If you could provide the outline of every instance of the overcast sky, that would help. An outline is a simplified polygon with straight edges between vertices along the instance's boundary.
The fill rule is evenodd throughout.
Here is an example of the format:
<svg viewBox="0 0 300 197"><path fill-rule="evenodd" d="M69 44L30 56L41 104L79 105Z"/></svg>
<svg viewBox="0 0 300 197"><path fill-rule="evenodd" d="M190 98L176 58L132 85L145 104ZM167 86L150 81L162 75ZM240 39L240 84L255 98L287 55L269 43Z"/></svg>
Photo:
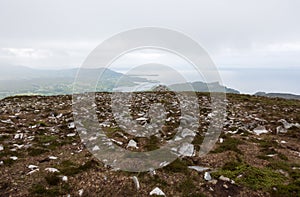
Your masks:
<svg viewBox="0 0 300 197"><path fill-rule="evenodd" d="M238 89L246 93L252 93L258 91L275 91L296 93L300 94L300 76L300 27L299 23L300 15L300 1L294 0L250 0L246 1L236 0L228 0L224 1L214 0L203 1L199 0L192 1L162 0L115 0L103 1L97 0L91 1L59 0L0 0L0 65L13 64L45 69L53 69L79 67L90 52L104 40L117 33L133 28L148 26L165 27L185 33L198 42L205 48L219 69L225 85Z"/></svg>

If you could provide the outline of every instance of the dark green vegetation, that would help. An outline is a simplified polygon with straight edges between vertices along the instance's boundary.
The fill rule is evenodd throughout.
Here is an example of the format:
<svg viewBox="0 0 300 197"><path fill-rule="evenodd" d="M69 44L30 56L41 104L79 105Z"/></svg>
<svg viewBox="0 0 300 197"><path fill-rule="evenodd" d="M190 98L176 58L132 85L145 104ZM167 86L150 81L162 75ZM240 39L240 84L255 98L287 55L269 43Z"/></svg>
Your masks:
<svg viewBox="0 0 300 197"><path fill-rule="evenodd" d="M226 163L221 169L213 174L214 176L218 177L222 175L229 178L233 179L237 183L255 190L272 190L272 187L276 186L278 184L282 185L284 182L284 176L268 168L260 168L254 167L244 163Z"/></svg>
<svg viewBox="0 0 300 197"><path fill-rule="evenodd" d="M240 154L242 154L241 150L238 147L238 145L242 144L242 141L238 139L231 137L226 137L224 143L220 144L217 148L212 151L212 153L221 153L227 151L232 151L236 152Z"/></svg>
<svg viewBox="0 0 300 197"><path fill-rule="evenodd" d="M98 163L96 161L92 160L86 162L86 163L79 165L74 164L73 162L69 160L66 160L62 162L61 165L58 166L58 168L62 174L69 176L72 176L98 166Z"/></svg>

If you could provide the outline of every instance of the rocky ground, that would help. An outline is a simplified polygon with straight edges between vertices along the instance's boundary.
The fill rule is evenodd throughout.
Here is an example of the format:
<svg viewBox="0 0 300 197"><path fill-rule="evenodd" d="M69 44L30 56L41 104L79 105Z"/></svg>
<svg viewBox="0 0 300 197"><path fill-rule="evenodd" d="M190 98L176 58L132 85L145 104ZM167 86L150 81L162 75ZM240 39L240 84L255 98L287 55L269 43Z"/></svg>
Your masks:
<svg viewBox="0 0 300 197"><path fill-rule="evenodd" d="M91 154L82 143L75 126L72 111L72 96L29 96L11 97L0 100L0 196L147 196L151 195L180 196L300 196L300 101L231 94L227 94L227 115L223 129L218 141L210 153L202 157L198 157L196 153L201 145L212 114L209 105L209 95L205 93L198 93L200 113L199 120L199 127L193 139L191 153L180 157L165 167L147 172L128 172L116 170L100 161ZM96 98L98 111L97 112L99 121L105 129L107 135L115 145L133 151L149 151L154 150L165 144L167 140L174 137L180 115L174 94L160 92L157 100L173 113L166 114L164 127L151 137L135 137L131 134L126 133L115 123L109 105L109 93L98 93ZM153 93L138 93L136 98L137 104L132 107L132 116L144 125L150 121L147 115L147 107L142 99L153 97Z"/></svg>

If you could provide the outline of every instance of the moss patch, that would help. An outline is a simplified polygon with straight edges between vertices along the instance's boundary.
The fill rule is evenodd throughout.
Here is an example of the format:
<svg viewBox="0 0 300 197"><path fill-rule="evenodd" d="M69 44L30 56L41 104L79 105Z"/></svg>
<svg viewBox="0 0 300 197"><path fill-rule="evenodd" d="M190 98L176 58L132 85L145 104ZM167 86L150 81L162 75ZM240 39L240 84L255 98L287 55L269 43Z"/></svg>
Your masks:
<svg viewBox="0 0 300 197"><path fill-rule="evenodd" d="M236 152L240 154L242 154L241 150L238 149L238 145L243 143L240 140L235 138L229 137L230 138L226 138L223 143L218 146L217 148L210 152L213 153L221 153L227 151L232 151Z"/></svg>
<svg viewBox="0 0 300 197"><path fill-rule="evenodd" d="M87 161L87 162L83 164L78 166L70 161L68 160L67 160L63 162L61 166L58 167L61 173L68 176L76 175L77 174L90 169L98 165L98 163L97 162L93 160Z"/></svg>
<svg viewBox="0 0 300 197"><path fill-rule="evenodd" d="M177 173L181 172L184 173L188 172L188 165L182 160L178 158L175 160L170 164L163 168L165 171L169 172L173 172Z"/></svg>
<svg viewBox="0 0 300 197"><path fill-rule="evenodd" d="M285 177L282 175L276 172L270 168L264 167L266 168L259 168L251 166L248 165L244 163L235 162L231 162L224 165L223 168L216 172L212 173L213 176L217 178L218 177L222 175L228 177L232 179L237 183L255 190L259 189L260 190L271 190L273 186L280 185L284 183Z"/></svg>

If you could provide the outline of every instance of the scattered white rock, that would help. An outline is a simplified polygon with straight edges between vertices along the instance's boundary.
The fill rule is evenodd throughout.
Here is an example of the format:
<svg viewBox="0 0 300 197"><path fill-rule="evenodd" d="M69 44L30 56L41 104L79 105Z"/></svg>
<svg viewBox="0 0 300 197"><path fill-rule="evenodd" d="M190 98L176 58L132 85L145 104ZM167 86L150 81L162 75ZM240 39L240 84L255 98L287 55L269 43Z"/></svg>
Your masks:
<svg viewBox="0 0 300 197"><path fill-rule="evenodd" d="M31 171L26 174L27 175L33 174L34 173L38 171L39 171L39 169L35 169Z"/></svg>
<svg viewBox="0 0 300 197"><path fill-rule="evenodd" d="M3 151L4 149L3 145L0 144L0 151Z"/></svg>
<svg viewBox="0 0 300 197"><path fill-rule="evenodd" d="M190 136L188 137L192 137L196 136L196 133L193 131L189 129L185 128L185 130L184 128L181 134L181 137L184 138Z"/></svg>
<svg viewBox="0 0 300 197"><path fill-rule="evenodd" d="M52 173L59 172L59 170L55 168L45 168L45 171L52 172Z"/></svg>
<svg viewBox="0 0 300 197"><path fill-rule="evenodd" d="M212 179L210 173L209 172L205 172L204 177L204 178L206 181L210 181Z"/></svg>
<svg viewBox="0 0 300 197"><path fill-rule="evenodd" d="M148 119L144 117L139 117L141 118L138 118L135 120L140 121L146 121Z"/></svg>
<svg viewBox="0 0 300 197"><path fill-rule="evenodd" d="M138 116L144 116L146 114L142 113L138 113Z"/></svg>
<svg viewBox="0 0 300 197"><path fill-rule="evenodd" d="M90 136L89 141L93 141L97 139L99 137L93 136L95 137L91 137Z"/></svg>
<svg viewBox="0 0 300 197"><path fill-rule="evenodd" d="M78 191L79 196L82 196L84 191L85 190L81 189Z"/></svg>
<svg viewBox="0 0 300 197"><path fill-rule="evenodd" d="M39 167L35 165L29 165L28 168L32 170L37 169Z"/></svg>
<svg viewBox="0 0 300 197"><path fill-rule="evenodd" d="M279 133L287 133L287 129L281 126L279 126L277 127L276 128L277 135Z"/></svg>
<svg viewBox="0 0 300 197"><path fill-rule="evenodd" d="M207 170L210 168L198 166L188 166L189 169L191 169L195 170L199 172L202 172Z"/></svg>
<svg viewBox="0 0 300 197"><path fill-rule="evenodd" d="M17 160L19 158L15 156L11 156L10 159L15 160Z"/></svg>
<svg viewBox="0 0 300 197"><path fill-rule="evenodd" d="M16 135L15 133L14 139L22 139L23 137L23 133L17 133Z"/></svg>
<svg viewBox="0 0 300 197"><path fill-rule="evenodd" d="M224 141L223 137L222 139L221 137L219 140L220 143L223 143Z"/></svg>
<svg viewBox="0 0 300 197"><path fill-rule="evenodd" d="M55 160L59 157L52 156L47 157L51 160Z"/></svg>
<svg viewBox="0 0 300 197"><path fill-rule="evenodd" d="M294 126L298 128L300 128L300 124L298 123L288 123L286 120L282 119L278 121L278 122L282 123L285 129L288 129Z"/></svg>
<svg viewBox="0 0 300 197"><path fill-rule="evenodd" d="M67 176L63 176L62 179L62 181L67 182L68 181L68 177Z"/></svg>
<svg viewBox="0 0 300 197"><path fill-rule="evenodd" d="M3 165L5 163L2 161L0 161L0 165Z"/></svg>
<svg viewBox="0 0 300 197"><path fill-rule="evenodd" d="M20 149L25 146L22 144L21 145L17 144L14 144L12 145L19 149Z"/></svg>
<svg viewBox="0 0 300 197"><path fill-rule="evenodd" d="M288 143L287 142L283 140L281 141L279 142L283 144L284 144Z"/></svg>
<svg viewBox="0 0 300 197"><path fill-rule="evenodd" d="M14 122L10 119L6 120L1 120L2 123L10 124L14 124Z"/></svg>
<svg viewBox="0 0 300 197"><path fill-rule="evenodd" d="M239 131L237 130L233 131L226 131L231 134L235 134Z"/></svg>
<svg viewBox="0 0 300 197"><path fill-rule="evenodd" d="M228 186L225 184L222 186L226 189L228 189Z"/></svg>
<svg viewBox="0 0 300 197"><path fill-rule="evenodd" d="M208 182L214 185L217 184L218 181L215 179L212 179L212 180Z"/></svg>
<svg viewBox="0 0 300 197"><path fill-rule="evenodd" d="M132 178L137 190L141 189L140 188L140 184L137 177L135 176L132 177Z"/></svg>
<svg viewBox="0 0 300 197"><path fill-rule="evenodd" d="M71 133L67 134L67 137L73 137L77 134L75 133Z"/></svg>
<svg viewBox="0 0 300 197"><path fill-rule="evenodd" d="M260 126L258 127L253 130L254 134L258 135L267 133L270 131L266 130L266 128L264 126Z"/></svg>
<svg viewBox="0 0 300 197"><path fill-rule="evenodd" d="M178 153L183 156L193 156L194 154L194 145L189 143L183 143L181 147L179 148Z"/></svg>
<svg viewBox="0 0 300 197"><path fill-rule="evenodd" d="M120 145L123 145L123 142L118 141L114 139L109 139L112 141Z"/></svg>
<svg viewBox="0 0 300 197"><path fill-rule="evenodd" d="M168 165L170 162L165 161L159 164L160 167L164 167Z"/></svg>
<svg viewBox="0 0 300 197"><path fill-rule="evenodd" d="M96 151L100 150L99 146L95 145L92 149L92 151Z"/></svg>
<svg viewBox="0 0 300 197"><path fill-rule="evenodd" d="M132 148L136 148L137 149L138 148L137 143L136 141L132 140L130 140L127 146L127 148L132 147Z"/></svg>
<svg viewBox="0 0 300 197"><path fill-rule="evenodd" d="M150 195L155 195L166 196L165 193L159 188L157 187L153 189L150 193Z"/></svg>
<svg viewBox="0 0 300 197"><path fill-rule="evenodd" d="M33 129L37 127L37 125L32 125L34 126L29 126L30 129Z"/></svg>
<svg viewBox="0 0 300 197"><path fill-rule="evenodd" d="M230 178L223 176L222 174L219 178L219 180L230 182Z"/></svg>
<svg viewBox="0 0 300 197"><path fill-rule="evenodd" d="M156 175L156 172L154 168L150 168L149 171L150 175L152 176Z"/></svg>
<svg viewBox="0 0 300 197"><path fill-rule="evenodd" d="M75 127L75 126L74 122L72 122L68 124L68 128L70 129L74 129Z"/></svg>

